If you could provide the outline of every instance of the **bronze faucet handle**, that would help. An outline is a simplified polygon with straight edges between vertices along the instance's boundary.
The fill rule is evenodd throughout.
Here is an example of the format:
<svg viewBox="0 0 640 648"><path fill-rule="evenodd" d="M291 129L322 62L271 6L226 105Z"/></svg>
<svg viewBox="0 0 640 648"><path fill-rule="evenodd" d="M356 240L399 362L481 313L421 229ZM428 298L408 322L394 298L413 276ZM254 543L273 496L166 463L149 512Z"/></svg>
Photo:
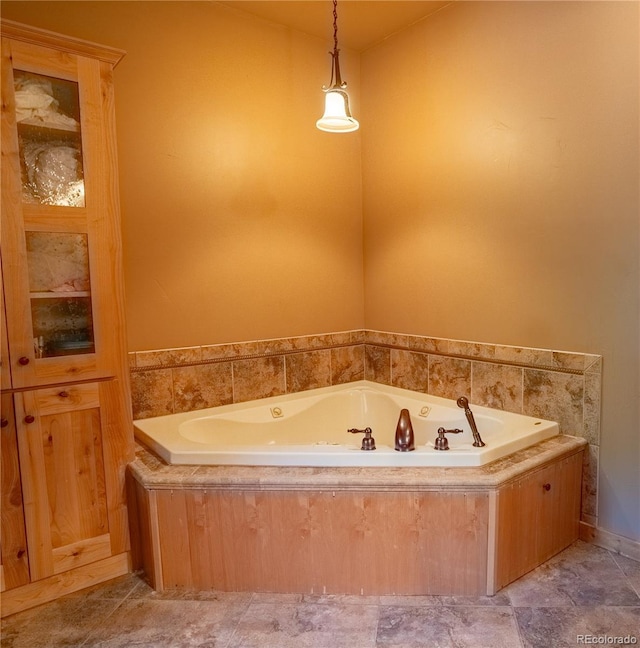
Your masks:
<svg viewBox="0 0 640 648"><path fill-rule="evenodd" d="M356 428L348 429L347 432L354 434L363 433L364 437L362 441L361 450L367 451L376 449L375 440L372 436L372 429L369 427L361 430Z"/></svg>
<svg viewBox="0 0 640 648"><path fill-rule="evenodd" d="M463 430L458 428L446 430L444 427L438 428L438 437L435 441L435 450L449 450L448 439L444 435L448 433L452 433L456 434L464 432Z"/></svg>

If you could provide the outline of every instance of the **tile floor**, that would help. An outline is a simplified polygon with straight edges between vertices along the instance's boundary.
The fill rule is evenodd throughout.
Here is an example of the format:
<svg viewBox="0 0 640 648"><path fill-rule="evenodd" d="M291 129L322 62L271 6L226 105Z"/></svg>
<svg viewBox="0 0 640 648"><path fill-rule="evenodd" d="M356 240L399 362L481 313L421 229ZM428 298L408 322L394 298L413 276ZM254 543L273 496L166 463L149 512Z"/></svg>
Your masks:
<svg viewBox="0 0 640 648"><path fill-rule="evenodd" d="M329 596L246 593L155 593L139 576L129 575L2 620L1 648L122 647L168 648L196 647L209 648L552 648L586 645L615 645L615 637L628 637L627 645L640 645L640 563L579 541L543 565L492 597Z"/></svg>

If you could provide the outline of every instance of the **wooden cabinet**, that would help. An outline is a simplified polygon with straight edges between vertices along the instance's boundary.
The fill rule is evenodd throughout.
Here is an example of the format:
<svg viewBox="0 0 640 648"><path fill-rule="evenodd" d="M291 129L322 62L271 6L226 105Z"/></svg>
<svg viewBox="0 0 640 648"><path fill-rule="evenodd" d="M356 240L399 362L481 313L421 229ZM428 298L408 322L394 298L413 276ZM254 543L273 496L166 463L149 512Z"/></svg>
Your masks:
<svg viewBox="0 0 640 648"><path fill-rule="evenodd" d="M504 486L498 492L497 553L499 557L497 563L497 581L498 589L513 581L545 561L577 538L580 512L581 481L583 453L579 453L549 465Z"/></svg>
<svg viewBox="0 0 640 648"><path fill-rule="evenodd" d="M2 478L3 526L2 530L3 616L129 570L129 546L124 483L125 466L134 457L127 368L112 71L124 52L2 20L2 328L2 389L3 395ZM5 503L11 520L5 527Z"/></svg>

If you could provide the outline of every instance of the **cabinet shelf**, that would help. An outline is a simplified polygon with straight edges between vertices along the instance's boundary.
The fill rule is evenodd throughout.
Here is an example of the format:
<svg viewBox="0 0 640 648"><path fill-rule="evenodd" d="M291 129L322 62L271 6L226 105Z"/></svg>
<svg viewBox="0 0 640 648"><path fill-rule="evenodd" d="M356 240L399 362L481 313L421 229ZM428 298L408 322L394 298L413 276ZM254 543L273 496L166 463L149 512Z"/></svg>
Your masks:
<svg viewBox="0 0 640 648"><path fill-rule="evenodd" d="M90 297L91 295L90 291L61 291L57 292L53 291L47 291L43 292L30 292L30 299L53 299L76 298Z"/></svg>
<svg viewBox="0 0 640 648"><path fill-rule="evenodd" d="M36 118L32 118L21 121L17 123L18 129L23 130L23 127L27 127L24 130L34 130L35 132L46 131L58 132L62 135L65 135L69 133L75 133L79 134L80 129L78 123L67 125L55 122L41 120Z"/></svg>

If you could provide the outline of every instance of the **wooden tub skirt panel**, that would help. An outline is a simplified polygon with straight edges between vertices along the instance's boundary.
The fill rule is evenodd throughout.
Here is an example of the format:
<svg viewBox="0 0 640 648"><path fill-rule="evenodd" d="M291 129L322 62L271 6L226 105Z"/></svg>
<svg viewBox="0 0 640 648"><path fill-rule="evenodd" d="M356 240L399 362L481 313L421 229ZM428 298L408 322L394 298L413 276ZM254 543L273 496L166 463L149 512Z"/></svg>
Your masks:
<svg viewBox="0 0 640 648"><path fill-rule="evenodd" d="M342 469L168 466L143 447L128 472L134 560L157 590L169 589L377 595L490 595L574 542L578 536L580 491L584 443L570 436L541 442L536 461L526 451L499 466L474 468L399 469Z"/></svg>

